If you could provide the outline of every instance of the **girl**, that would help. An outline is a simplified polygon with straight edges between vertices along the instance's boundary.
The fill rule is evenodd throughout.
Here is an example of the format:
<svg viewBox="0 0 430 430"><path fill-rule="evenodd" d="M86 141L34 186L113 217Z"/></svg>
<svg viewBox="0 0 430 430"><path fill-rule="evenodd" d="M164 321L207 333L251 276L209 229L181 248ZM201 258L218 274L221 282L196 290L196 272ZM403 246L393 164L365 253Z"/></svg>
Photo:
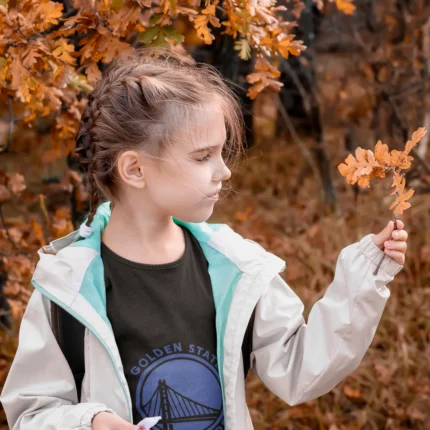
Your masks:
<svg viewBox="0 0 430 430"><path fill-rule="evenodd" d="M154 417L155 429L218 429L237 430L253 429L245 399L245 376L249 365L271 391L292 406L326 394L358 366L374 335L390 291L386 286L404 266L407 235L400 220L396 233L392 222L378 235L369 234L341 251L337 263L335 276L324 297L314 305L306 325L302 315L303 304L279 274L285 267L284 261L223 225L206 223L225 183L231 176L228 166L241 151L243 131L239 102L212 67L194 64L172 52L138 50L126 59L115 61L90 95L76 138L76 146L91 195L90 213L78 230L39 249L40 258L31 281L35 288L21 324L18 349L1 397L11 429L57 429L132 430L144 418ZM50 309L53 302L85 325L85 375L79 393L70 368L53 333ZM385 247L386 257L377 275L372 275ZM248 332L251 347L245 352Z"/></svg>

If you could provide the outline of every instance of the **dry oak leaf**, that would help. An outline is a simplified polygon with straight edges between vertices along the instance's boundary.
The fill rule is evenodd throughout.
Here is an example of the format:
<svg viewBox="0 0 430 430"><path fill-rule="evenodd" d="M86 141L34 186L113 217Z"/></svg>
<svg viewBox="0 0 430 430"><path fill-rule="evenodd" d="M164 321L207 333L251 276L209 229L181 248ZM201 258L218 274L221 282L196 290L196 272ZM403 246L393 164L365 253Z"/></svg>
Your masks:
<svg viewBox="0 0 430 430"><path fill-rule="evenodd" d="M404 151L392 150L391 153L391 163L390 163L392 167L397 167L401 169L409 169L414 158L408 155L411 151L418 143L426 133L428 131L424 127L420 127L412 134L412 138L406 143Z"/></svg>
<svg viewBox="0 0 430 430"><path fill-rule="evenodd" d="M209 22L215 27L220 27L221 25L217 17L215 16L216 12L217 0L213 3L208 5L206 8L202 9L202 14L198 16L194 19L194 23L197 34L206 44L211 44L215 37L210 31L208 27Z"/></svg>
<svg viewBox="0 0 430 430"><path fill-rule="evenodd" d="M345 161L347 164L341 163L338 167L338 169L343 176L345 176L347 183L354 184L358 182L358 185L364 188L370 188L370 179L377 177L385 177L385 171L375 158L375 156L371 150L367 150L360 148L356 148L355 157L350 153Z"/></svg>
<svg viewBox="0 0 430 430"><path fill-rule="evenodd" d="M395 189L392 194L392 195L397 193L397 197L390 207L390 210L394 208L394 214L402 215L405 210L411 207L411 203L405 202L412 197L414 193L414 189L409 189L405 194L404 191L406 183L404 176L398 172L396 172L393 181L392 187L395 187Z"/></svg>
<svg viewBox="0 0 430 430"><path fill-rule="evenodd" d="M53 51L52 54L59 59L70 65L74 65L76 61L76 59L69 54L74 52L74 46L70 44L68 44L66 40L62 38L56 41L56 47Z"/></svg>
<svg viewBox="0 0 430 430"><path fill-rule="evenodd" d="M289 35L279 40L277 44L277 48L280 53L284 58L288 58L290 54L295 56L299 56L306 48L302 41L293 40L295 37L295 35Z"/></svg>
<svg viewBox="0 0 430 430"><path fill-rule="evenodd" d="M283 85L283 84L275 79L280 78L280 72L273 66L264 58L259 58L256 63L255 68L256 72L249 74L246 78L249 83L253 84L249 89L247 94L251 99L255 99L258 94L265 88L268 87L271 91L278 92Z"/></svg>
<svg viewBox="0 0 430 430"><path fill-rule="evenodd" d="M390 166L391 164L391 157L389 153L389 150L388 145L384 144L379 140L376 145L374 151L375 155L375 159L383 166Z"/></svg>

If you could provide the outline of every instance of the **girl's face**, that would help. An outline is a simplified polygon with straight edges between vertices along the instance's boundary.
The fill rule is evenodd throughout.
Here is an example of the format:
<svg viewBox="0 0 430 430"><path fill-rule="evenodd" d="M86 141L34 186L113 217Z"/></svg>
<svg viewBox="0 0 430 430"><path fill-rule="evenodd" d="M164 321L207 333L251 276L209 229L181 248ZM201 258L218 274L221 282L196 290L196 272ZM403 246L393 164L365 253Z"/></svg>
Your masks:
<svg viewBox="0 0 430 430"><path fill-rule="evenodd" d="M144 186L141 190L141 195L145 202L142 206L150 205L157 214L171 216L187 222L202 222L207 220L212 213L215 204L219 197L217 193L222 189L222 182L230 179L231 173L225 164L223 157L223 148L226 138L226 133L223 115L213 110L210 114L203 112L197 115L193 115L192 125L185 127L182 132L177 135L174 142L166 147L161 159L152 160L142 155L142 166Z"/></svg>

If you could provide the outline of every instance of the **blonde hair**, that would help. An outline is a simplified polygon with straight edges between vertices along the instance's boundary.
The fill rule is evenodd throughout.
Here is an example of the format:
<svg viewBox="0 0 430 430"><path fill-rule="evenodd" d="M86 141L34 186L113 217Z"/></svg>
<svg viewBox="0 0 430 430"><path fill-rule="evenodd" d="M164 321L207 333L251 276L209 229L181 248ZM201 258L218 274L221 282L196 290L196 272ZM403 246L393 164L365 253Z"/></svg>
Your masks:
<svg viewBox="0 0 430 430"><path fill-rule="evenodd" d="M80 126L75 136L75 151L78 155L81 170L84 174L84 180L90 195L90 209L86 226L90 226L99 205L106 199L111 201L111 208L117 195L118 176L115 168L117 159L122 152L132 149L142 149L153 156L160 157L168 143L172 143L180 127L184 127L184 118L188 118L191 110L207 108L208 100L216 101L223 116L227 134L224 153L228 155L226 163L231 164L243 150L244 125L239 98L232 92L216 69L209 65L194 62L192 58L164 48L136 48L131 55L115 59L94 88L87 96L88 103L82 115Z"/></svg>

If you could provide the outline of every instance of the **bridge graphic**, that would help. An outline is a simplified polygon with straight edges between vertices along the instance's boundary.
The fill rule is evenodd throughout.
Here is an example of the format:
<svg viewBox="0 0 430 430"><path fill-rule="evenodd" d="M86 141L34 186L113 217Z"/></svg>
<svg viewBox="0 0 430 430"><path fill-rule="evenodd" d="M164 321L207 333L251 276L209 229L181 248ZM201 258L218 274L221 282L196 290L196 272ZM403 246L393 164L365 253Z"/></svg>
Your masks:
<svg viewBox="0 0 430 430"><path fill-rule="evenodd" d="M160 416L162 417L157 426L161 425L162 430L174 430L174 424L190 422L207 421L213 421L219 417L221 409L212 408L189 398L181 394L166 384L166 380L162 379L158 381L158 386L149 401L142 407L148 416Z"/></svg>

